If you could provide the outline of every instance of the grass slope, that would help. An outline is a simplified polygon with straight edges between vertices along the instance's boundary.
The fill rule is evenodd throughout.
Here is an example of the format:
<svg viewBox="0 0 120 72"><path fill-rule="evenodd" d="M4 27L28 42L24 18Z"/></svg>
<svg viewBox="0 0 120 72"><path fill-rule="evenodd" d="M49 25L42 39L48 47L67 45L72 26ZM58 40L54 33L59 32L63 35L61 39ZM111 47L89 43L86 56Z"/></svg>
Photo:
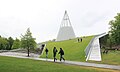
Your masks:
<svg viewBox="0 0 120 72"><path fill-rule="evenodd" d="M23 59L11 57L8 57L0 56L0 72L120 72L116 70L101 69L99 68L88 67L84 67L71 65L67 65L55 63L50 62L40 61L28 59Z"/></svg>
<svg viewBox="0 0 120 72"><path fill-rule="evenodd" d="M59 48L62 47L65 53L65 55L64 55L66 60L79 61L85 61L85 55L84 50L90 41L93 37L94 36L88 36L83 38L82 37L83 41L78 43L77 40L77 39L78 38L69 40L57 42L48 42L46 47L48 48L49 52L48 56L49 58L53 58L53 48L54 46L58 48L57 49L59 52ZM42 56L41 54L41 57L45 58L45 51ZM59 56L57 53L57 58L59 58Z"/></svg>

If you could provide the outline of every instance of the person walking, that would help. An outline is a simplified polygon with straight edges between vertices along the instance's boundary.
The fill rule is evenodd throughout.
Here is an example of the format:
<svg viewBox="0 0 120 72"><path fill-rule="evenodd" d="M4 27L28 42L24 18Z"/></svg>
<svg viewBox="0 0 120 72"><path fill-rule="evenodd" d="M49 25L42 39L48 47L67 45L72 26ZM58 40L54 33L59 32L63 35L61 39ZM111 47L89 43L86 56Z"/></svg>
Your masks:
<svg viewBox="0 0 120 72"><path fill-rule="evenodd" d="M78 37L78 41L79 43L79 39Z"/></svg>
<svg viewBox="0 0 120 72"><path fill-rule="evenodd" d="M57 51L56 47L54 47L53 51L54 63L55 61L56 59L57 61L56 55Z"/></svg>
<svg viewBox="0 0 120 72"><path fill-rule="evenodd" d="M63 59L65 62L65 58L62 56L64 56L64 52L62 48L60 48L60 50L58 54L60 54L60 61Z"/></svg>
<svg viewBox="0 0 120 72"><path fill-rule="evenodd" d="M82 43L82 39L81 37L81 41Z"/></svg>
<svg viewBox="0 0 120 72"><path fill-rule="evenodd" d="M46 58L48 58L48 49L46 48L45 50L46 54Z"/></svg>

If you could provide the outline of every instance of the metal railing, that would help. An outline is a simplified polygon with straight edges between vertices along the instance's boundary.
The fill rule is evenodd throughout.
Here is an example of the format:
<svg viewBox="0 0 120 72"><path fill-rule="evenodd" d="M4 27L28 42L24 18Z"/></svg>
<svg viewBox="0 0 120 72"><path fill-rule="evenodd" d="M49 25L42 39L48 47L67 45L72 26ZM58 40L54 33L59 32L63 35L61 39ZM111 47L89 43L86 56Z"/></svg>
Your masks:
<svg viewBox="0 0 120 72"><path fill-rule="evenodd" d="M89 43L85 50L84 49L85 53L86 60L87 62L87 59L91 51L91 47L94 40L96 36L95 35L93 39L92 37L92 39Z"/></svg>

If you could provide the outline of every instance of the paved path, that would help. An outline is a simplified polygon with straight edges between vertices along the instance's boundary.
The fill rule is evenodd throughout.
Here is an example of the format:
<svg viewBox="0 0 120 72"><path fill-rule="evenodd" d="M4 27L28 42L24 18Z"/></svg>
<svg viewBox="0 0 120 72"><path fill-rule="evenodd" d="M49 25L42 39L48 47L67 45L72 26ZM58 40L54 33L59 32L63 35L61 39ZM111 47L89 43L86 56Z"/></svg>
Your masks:
<svg viewBox="0 0 120 72"><path fill-rule="evenodd" d="M83 62L71 61L67 61L63 62L65 61L61 62L58 60L55 62L60 63L66 64L75 65L86 66L90 66L94 67L103 68L113 69L120 70L120 66L113 65L101 64L91 63ZM53 59L51 59L39 58L39 55L34 54L30 54L33 56L29 57L25 57L28 55L26 53L22 53L12 52L3 52L5 53L0 53L0 56L7 56L21 58L26 58L30 59L39 60L46 61L53 62Z"/></svg>

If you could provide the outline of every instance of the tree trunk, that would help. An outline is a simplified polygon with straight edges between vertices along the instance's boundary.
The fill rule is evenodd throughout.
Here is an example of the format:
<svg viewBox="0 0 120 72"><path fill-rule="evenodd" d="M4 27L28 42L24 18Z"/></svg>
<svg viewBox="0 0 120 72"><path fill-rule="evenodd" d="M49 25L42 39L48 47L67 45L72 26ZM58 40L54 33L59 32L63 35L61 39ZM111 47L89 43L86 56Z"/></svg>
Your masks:
<svg viewBox="0 0 120 72"><path fill-rule="evenodd" d="M29 47L28 49L28 58L29 56Z"/></svg>

